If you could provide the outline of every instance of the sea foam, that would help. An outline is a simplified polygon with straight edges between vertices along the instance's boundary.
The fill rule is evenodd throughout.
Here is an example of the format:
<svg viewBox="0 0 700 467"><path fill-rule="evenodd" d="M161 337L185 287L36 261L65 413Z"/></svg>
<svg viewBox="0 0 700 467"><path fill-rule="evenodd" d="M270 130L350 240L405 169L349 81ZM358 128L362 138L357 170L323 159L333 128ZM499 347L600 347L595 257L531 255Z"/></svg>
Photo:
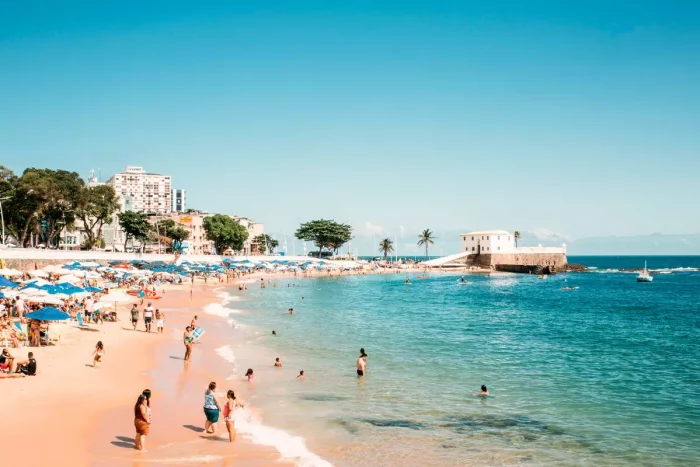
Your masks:
<svg viewBox="0 0 700 467"><path fill-rule="evenodd" d="M331 463L308 450L303 437L293 435L281 429L270 427L263 424L258 421L253 413L245 409L241 409L238 414L238 418L236 422L236 430L250 439L256 444L273 447L281 454L282 459L294 460L299 467L334 467Z"/></svg>
<svg viewBox="0 0 700 467"><path fill-rule="evenodd" d="M230 345L226 345L215 349L215 350L218 355L224 360L232 364L233 365L232 372L230 376L226 378L227 381L232 380L235 376L237 372L237 368L235 362L236 362L235 357L233 350Z"/></svg>

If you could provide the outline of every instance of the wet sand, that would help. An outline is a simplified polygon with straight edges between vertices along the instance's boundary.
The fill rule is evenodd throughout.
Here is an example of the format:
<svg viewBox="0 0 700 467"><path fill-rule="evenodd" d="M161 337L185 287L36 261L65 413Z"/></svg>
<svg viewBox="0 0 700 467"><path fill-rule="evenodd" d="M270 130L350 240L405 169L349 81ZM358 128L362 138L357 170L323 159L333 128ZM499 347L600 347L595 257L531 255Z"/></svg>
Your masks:
<svg viewBox="0 0 700 467"><path fill-rule="evenodd" d="M61 333L61 340L54 346L36 348L26 347L10 350L17 360L24 360L28 351L34 352L38 367L37 376L0 380L2 395L0 415L4 427L3 442L6 447L2 461L8 465L94 466L227 465L248 466L281 465L279 453L275 449L257 445L240 435L233 444L229 443L222 415L218 424L218 437L203 436L204 415L202 409L204 391L210 381L218 381L217 397L223 405L225 392L244 381L225 381L232 369L215 351L224 344L226 318L205 314L203 307L220 299L213 290L228 284L213 284L196 284L190 299L190 284L168 288L163 299L153 303L166 313L164 334L145 333L143 322L133 332L128 315L129 303L119 306L119 322L89 325L89 329L81 329L74 323L52 325L52 331ZM145 387L152 390L153 423L147 441L147 453L134 450L133 407L138 396ZM196 313L199 317L199 325L206 331L200 344L194 345L191 362L184 362L183 330ZM105 344L104 362L97 368L92 368L92 353L98 339Z"/></svg>

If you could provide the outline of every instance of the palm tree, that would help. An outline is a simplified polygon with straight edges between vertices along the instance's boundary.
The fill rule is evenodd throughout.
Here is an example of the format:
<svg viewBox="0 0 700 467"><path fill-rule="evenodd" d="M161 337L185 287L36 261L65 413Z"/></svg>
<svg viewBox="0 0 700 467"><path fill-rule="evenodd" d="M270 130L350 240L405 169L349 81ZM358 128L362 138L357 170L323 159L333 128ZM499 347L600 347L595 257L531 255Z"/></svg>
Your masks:
<svg viewBox="0 0 700 467"><path fill-rule="evenodd" d="M384 238L386 239L381 240L379 244L379 251L383 253L385 263L387 260L388 254L394 251L393 242L393 241L388 238Z"/></svg>
<svg viewBox="0 0 700 467"><path fill-rule="evenodd" d="M425 252L426 261L428 258L428 248L430 244L434 244L434 240L433 233L429 229L425 229L419 236L419 240L417 243L418 246L425 246L426 254Z"/></svg>
<svg viewBox="0 0 700 467"><path fill-rule="evenodd" d="M515 245L517 248L518 244L518 240L519 240L521 236L519 231L515 231L514 234Z"/></svg>

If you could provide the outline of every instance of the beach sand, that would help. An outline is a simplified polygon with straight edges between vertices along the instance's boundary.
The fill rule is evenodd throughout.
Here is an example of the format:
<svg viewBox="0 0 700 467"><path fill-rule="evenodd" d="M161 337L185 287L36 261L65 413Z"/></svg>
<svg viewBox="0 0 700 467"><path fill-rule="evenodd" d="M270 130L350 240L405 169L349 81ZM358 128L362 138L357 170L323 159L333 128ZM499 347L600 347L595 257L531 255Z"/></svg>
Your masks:
<svg viewBox="0 0 700 467"><path fill-rule="evenodd" d="M218 381L217 394L220 404L224 403L226 390L245 383L241 376L235 381L225 381L231 374L231 365L217 355L216 350L225 344L223 331L228 326L225 317L204 313L203 307L221 301L214 289L226 284L170 286L162 299L153 303L166 314L164 335L144 333L143 321L133 332L128 316L129 303L120 306L118 312L120 321L80 328L75 324L52 324L51 331L61 333L60 341L50 347L10 349L16 360L25 360L27 351L33 351L37 362L37 376L1 380L0 417L5 428L3 438L3 465L44 466L95 466L224 465L249 466L285 465L274 448L257 445L240 436L230 445L222 415L218 424L218 437L203 437L203 395L209 381ZM139 394L146 388L152 389L153 421L145 452L134 450L133 408ZM195 345L190 363L183 362L182 332L195 314L199 316L199 325L206 330L201 343ZM105 344L104 362L96 368L92 368L92 353L98 339Z"/></svg>

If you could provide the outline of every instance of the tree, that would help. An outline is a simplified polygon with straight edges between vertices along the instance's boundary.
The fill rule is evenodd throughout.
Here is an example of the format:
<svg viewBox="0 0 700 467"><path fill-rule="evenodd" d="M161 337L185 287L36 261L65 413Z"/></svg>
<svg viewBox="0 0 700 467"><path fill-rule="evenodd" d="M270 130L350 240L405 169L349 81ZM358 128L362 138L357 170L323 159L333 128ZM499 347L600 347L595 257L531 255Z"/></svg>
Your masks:
<svg viewBox="0 0 700 467"><path fill-rule="evenodd" d="M337 250L352 239L352 228L350 225L337 223L332 220L321 219L308 222L301 224L295 233L295 237L300 240L313 242L319 249L319 258L324 248L334 249Z"/></svg>
<svg viewBox="0 0 700 467"><path fill-rule="evenodd" d="M129 239L135 239L142 243L144 243L149 237L151 229L147 214L133 211L126 211L118 214L119 224L122 229L125 233L125 237L124 250L126 250Z"/></svg>
<svg viewBox="0 0 700 467"><path fill-rule="evenodd" d="M520 239L521 235L519 231L515 231L514 234L515 245L517 248L518 244L518 240Z"/></svg>
<svg viewBox="0 0 700 467"><path fill-rule="evenodd" d="M267 234L261 234L253 238L253 243L258 244L259 246L259 250L264 254L267 250L271 254L273 254L275 249L279 246L279 242Z"/></svg>
<svg viewBox="0 0 700 467"><path fill-rule="evenodd" d="M217 254L222 254L229 248L235 251L242 250L249 234L246 228L226 215L216 214L204 218L203 223L203 227L206 233L207 240L214 241Z"/></svg>
<svg viewBox="0 0 700 467"><path fill-rule="evenodd" d="M8 183L14 185L12 198L5 204L10 215L7 221L8 229L21 245L25 245L29 239L29 233L35 233L38 239L50 245L64 227L71 229L75 220L74 212L79 194L84 187L84 183L77 173L63 170L58 170L27 168L19 179L14 178L6 168L2 175L4 180L3 187L8 188Z"/></svg>
<svg viewBox="0 0 700 467"><path fill-rule="evenodd" d="M418 246L425 246L425 253L426 261L428 258L428 248L430 244L434 244L435 237L433 237L433 233L429 229L425 229L419 236L419 240L417 243Z"/></svg>
<svg viewBox="0 0 700 467"><path fill-rule="evenodd" d="M76 217L82 221L84 226L86 235L85 246L88 250L99 244L102 234L103 225L111 220L112 216L119 206L117 197L113 187L106 185L90 187L84 188L79 194L75 213Z"/></svg>
<svg viewBox="0 0 700 467"><path fill-rule="evenodd" d="M383 253L385 263L387 260L388 254L394 251L393 242L393 241L388 238L384 238L386 239L381 240L379 244L379 251Z"/></svg>

